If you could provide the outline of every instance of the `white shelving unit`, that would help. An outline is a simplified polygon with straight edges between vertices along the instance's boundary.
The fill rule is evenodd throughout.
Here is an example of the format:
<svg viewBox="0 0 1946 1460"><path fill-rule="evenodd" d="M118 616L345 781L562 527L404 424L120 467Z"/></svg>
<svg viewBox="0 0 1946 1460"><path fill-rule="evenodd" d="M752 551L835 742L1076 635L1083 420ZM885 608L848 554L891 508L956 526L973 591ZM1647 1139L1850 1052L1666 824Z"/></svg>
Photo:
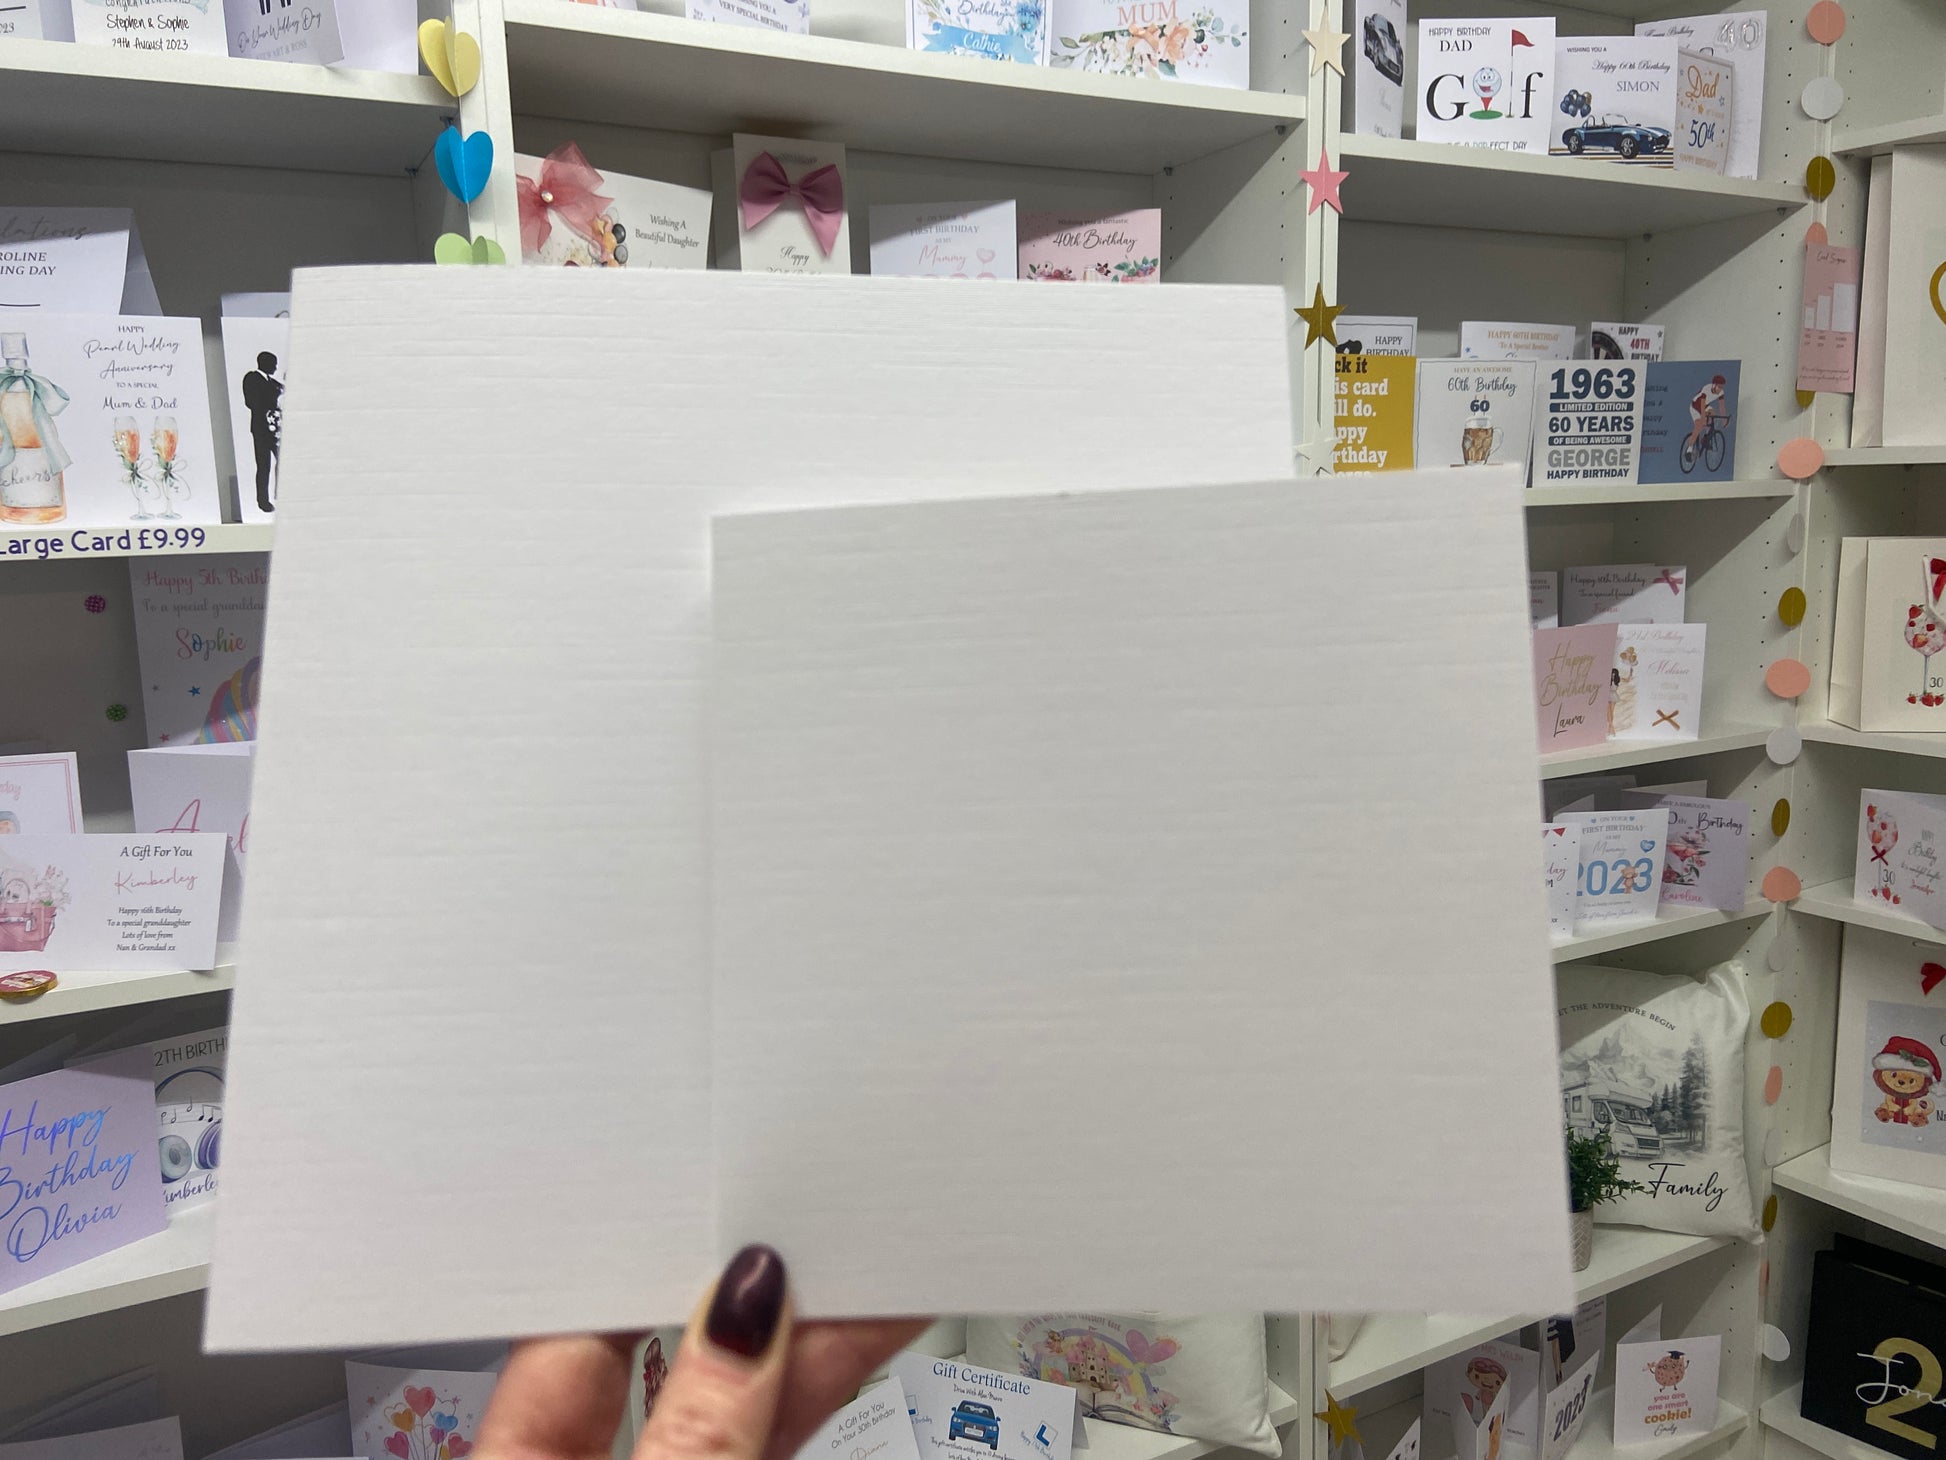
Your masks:
<svg viewBox="0 0 1946 1460"><path fill-rule="evenodd" d="M214 1210L207 1206L179 1215L165 1231L0 1296L0 1337L42 1330L77 1319L202 1290L206 1286L214 1226Z"/></svg>
<svg viewBox="0 0 1946 1460"><path fill-rule="evenodd" d="M1777 1167L1774 1175L1777 1186L1862 1218L1880 1227L1919 1238L1937 1248L1946 1249L1946 1192L1833 1172L1829 1166L1828 1147L1820 1146Z"/></svg>

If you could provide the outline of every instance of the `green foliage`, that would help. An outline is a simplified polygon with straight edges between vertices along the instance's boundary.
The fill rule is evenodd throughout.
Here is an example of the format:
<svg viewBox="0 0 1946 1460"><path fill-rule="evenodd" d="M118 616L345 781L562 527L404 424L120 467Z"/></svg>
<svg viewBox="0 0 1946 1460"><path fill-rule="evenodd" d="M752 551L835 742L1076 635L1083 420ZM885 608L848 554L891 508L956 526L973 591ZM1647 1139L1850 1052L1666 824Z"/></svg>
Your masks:
<svg viewBox="0 0 1946 1460"><path fill-rule="evenodd" d="M1591 1210L1600 1203L1630 1192L1639 1192L1647 1189L1642 1183L1621 1177L1619 1159L1612 1150L1609 1127L1605 1125L1587 1137L1577 1136L1571 1126L1566 1129L1566 1148L1570 1186L1570 1209L1577 1212Z"/></svg>

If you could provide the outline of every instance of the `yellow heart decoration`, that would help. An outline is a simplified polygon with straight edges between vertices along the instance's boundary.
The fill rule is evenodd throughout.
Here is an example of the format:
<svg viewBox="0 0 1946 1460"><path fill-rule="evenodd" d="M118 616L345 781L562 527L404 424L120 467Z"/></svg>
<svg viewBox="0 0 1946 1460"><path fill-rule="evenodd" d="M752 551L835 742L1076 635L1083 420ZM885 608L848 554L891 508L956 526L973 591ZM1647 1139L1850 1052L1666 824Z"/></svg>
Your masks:
<svg viewBox="0 0 1946 1460"><path fill-rule="evenodd" d="M430 74L455 98L465 96L478 82L480 70L480 50L477 40L469 34L459 31L443 20L431 19L422 23L417 31L420 54Z"/></svg>
<svg viewBox="0 0 1946 1460"><path fill-rule="evenodd" d="M433 253L435 262L442 265L473 264L504 264L506 260L504 251L496 241L483 237L470 239L455 233L445 233L435 241Z"/></svg>

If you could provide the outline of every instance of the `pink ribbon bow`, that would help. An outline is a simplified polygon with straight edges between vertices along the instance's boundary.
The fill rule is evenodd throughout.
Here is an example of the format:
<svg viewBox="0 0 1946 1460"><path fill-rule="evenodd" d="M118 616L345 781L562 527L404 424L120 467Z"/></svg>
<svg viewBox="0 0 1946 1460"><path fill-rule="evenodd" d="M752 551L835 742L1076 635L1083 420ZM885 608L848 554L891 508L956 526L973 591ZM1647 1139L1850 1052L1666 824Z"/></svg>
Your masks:
<svg viewBox="0 0 1946 1460"><path fill-rule="evenodd" d="M844 217L843 181L835 165L826 164L809 172L796 182L790 181L782 164L768 150L755 157L739 184L739 201L743 229L752 230L778 209L787 198L797 198L813 234L826 257L831 253Z"/></svg>
<svg viewBox="0 0 1946 1460"><path fill-rule="evenodd" d="M604 178L587 160L575 142L569 140L542 159L538 180L517 176L516 185L523 253L536 253L548 239L552 229L550 214L558 214L566 225L592 242L595 222L614 201L597 191Z"/></svg>

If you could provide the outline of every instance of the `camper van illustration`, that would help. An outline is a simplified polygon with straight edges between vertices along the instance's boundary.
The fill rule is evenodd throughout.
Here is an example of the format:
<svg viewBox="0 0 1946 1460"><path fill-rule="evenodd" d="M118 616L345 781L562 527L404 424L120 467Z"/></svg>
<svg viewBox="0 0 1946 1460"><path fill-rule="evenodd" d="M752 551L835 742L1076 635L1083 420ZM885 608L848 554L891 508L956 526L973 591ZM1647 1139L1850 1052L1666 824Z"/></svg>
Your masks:
<svg viewBox="0 0 1946 1460"><path fill-rule="evenodd" d="M1633 1087L1592 1063L1576 1079L1573 1071L1564 1071L1563 1101L1567 1122L1579 1136L1593 1136L1604 1126L1609 1129L1611 1147L1620 1157L1647 1160L1662 1154L1663 1142L1653 1119L1654 1094L1650 1089Z"/></svg>

